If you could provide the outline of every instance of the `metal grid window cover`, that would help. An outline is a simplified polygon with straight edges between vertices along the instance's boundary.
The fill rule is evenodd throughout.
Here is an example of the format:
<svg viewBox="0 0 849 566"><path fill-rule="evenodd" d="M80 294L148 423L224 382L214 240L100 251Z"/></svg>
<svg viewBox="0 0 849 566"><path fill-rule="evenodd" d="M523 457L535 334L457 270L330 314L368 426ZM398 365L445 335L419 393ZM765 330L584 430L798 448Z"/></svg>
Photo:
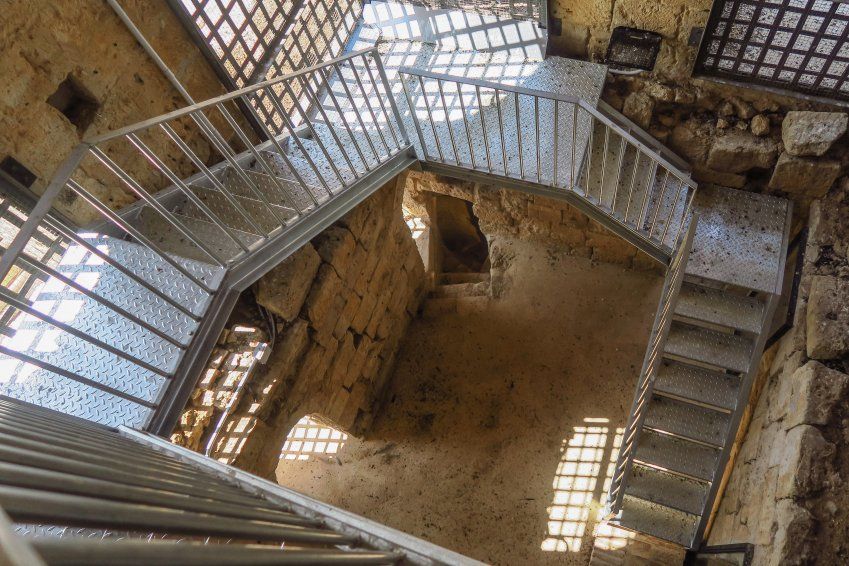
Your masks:
<svg viewBox="0 0 849 566"><path fill-rule="evenodd" d="M717 0L713 7L694 69L697 76L709 76L756 84L839 100L849 100L849 4L824 0Z"/></svg>

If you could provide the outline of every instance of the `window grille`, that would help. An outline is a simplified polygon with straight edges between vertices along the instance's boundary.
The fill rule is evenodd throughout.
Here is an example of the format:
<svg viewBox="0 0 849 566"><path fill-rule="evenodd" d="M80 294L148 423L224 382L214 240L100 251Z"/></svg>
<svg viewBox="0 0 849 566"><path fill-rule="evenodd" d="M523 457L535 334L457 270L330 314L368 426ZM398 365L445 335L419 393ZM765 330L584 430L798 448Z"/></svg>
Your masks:
<svg viewBox="0 0 849 566"><path fill-rule="evenodd" d="M708 21L694 70L696 76L712 77L842 101L849 101L849 3L824 0L716 0Z"/></svg>

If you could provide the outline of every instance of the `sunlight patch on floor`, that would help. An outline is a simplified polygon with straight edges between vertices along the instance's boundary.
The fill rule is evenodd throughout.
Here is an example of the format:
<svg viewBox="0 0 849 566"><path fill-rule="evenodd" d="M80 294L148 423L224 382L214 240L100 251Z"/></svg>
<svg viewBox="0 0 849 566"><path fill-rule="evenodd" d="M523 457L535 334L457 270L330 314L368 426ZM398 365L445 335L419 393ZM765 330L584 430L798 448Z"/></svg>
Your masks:
<svg viewBox="0 0 849 566"><path fill-rule="evenodd" d="M609 488L618 450L621 444L624 429L618 427L613 434L606 418L584 418L584 425L573 427L572 435L563 441L562 456L553 482L554 494L552 505L547 508L548 516L547 534L541 545L542 550L548 552L580 552L588 527L601 519L603 496ZM612 548L618 548L627 544L627 540L619 530L603 525L598 528L595 535L604 539L602 543Z"/></svg>
<svg viewBox="0 0 849 566"><path fill-rule="evenodd" d="M333 460L348 440L348 435L308 415L304 417L292 428L283 447L281 454L281 460L308 460L319 456Z"/></svg>

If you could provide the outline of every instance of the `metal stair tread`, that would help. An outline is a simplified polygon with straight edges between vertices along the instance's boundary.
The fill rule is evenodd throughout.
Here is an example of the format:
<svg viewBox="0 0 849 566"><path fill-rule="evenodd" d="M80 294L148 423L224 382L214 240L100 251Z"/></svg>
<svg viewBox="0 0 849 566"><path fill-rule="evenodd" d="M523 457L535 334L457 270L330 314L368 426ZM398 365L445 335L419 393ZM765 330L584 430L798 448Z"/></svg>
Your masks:
<svg viewBox="0 0 849 566"><path fill-rule="evenodd" d="M684 317L753 333L758 333L761 329L761 319L763 315L764 303L755 297L749 297L730 292L685 282L681 290L675 310L676 314Z"/></svg>
<svg viewBox="0 0 849 566"><path fill-rule="evenodd" d="M626 529L638 531L687 547L691 545L697 528L698 516L694 515L638 498L626 495L623 500L622 509L618 517L611 519L610 523Z"/></svg>
<svg viewBox="0 0 849 566"><path fill-rule="evenodd" d="M677 400L656 396L650 401L643 426L719 447L723 446L726 441L730 419L730 415L725 413Z"/></svg>
<svg viewBox="0 0 849 566"><path fill-rule="evenodd" d="M635 460L708 481L712 481L719 454L717 449L648 430L642 430L636 450Z"/></svg>
<svg viewBox="0 0 849 566"><path fill-rule="evenodd" d="M654 388L656 392L668 394L703 403L731 411L737 406L740 382L739 376L666 360L662 363L655 380Z"/></svg>
<svg viewBox="0 0 849 566"><path fill-rule="evenodd" d="M673 322L664 349L665 353L742 373L747 371L755 343L748 337L724 333L677 322Z"/></svg>
<svg viewBox="0 0 849 566"><path fill-rule="evenodd" d="M636 464L632 467L630 476L625 489L625 494L695 515L700 515L703 510L709 484L665 472L651 467Z"/></svg>

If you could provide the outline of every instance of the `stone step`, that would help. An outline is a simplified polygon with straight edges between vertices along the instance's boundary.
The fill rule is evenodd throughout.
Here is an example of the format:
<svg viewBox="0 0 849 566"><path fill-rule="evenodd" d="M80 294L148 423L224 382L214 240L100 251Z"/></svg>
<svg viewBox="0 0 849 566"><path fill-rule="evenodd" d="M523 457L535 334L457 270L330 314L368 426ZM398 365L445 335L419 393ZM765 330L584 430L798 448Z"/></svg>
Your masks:
<svg viewBox="0 0 849 566"><path fill-rule="evenodd" d="M475 297L485 297L489 295L490 286L488 281L475 282L439 285L435 287L431 294L432 297L454 297L458 298Z"/></svg>
<svg viewBox="0 0 849 566"><path fill-rule="evenodd" d="M484 272L480 273L474 272L467 273L444 273L440 274L436 282L441 285L449 285L463 283L467 283L488 282L490 279L490 272Z"/></svg>
<svg viewBox="0 0 849 566"><path fill-rule="evenodd" d="M428 319L437 318L444 315L467 315L476 314L484 311L487 307L489 303L489 296L476 296L474 297L454 297L430 298L425 301L422 313L423 318Z"/></svg>

